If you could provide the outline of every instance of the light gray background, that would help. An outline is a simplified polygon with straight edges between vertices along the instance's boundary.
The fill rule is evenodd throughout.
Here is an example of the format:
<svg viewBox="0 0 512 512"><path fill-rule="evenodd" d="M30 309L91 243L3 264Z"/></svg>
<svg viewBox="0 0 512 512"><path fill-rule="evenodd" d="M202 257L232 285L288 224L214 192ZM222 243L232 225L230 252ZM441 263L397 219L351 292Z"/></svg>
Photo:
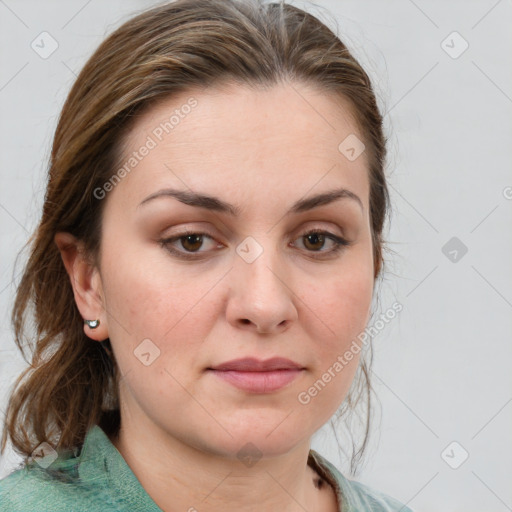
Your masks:
<svg viewBox="0 0 512 512"><path fill-rule="evenodd" d="M512 4L510 0L449 1L403 0L323 0L313 5L298 1L333 27L329 12L338 20L340 34L373 78L390 137L388 174L394 212L388 238L395 254L388 263L388 274L381 289L381 312L398 300L405 308L374 340L376 357L374 385L382 403L382 421L375 423L367 464L357 479L399 499L417 511L512 511L512 375L511 368L512 344L512 171L512 65ZM61 106L78 70L105 36L139 10L156 4L151 1L26 1L0 0L0 106L1 110L0 195L1 251L0 270L0 408L4 411L8 390L24 364L14 345L9 321L17 278L13 271L16 254L38 222L44 194L44 181L51 140ZM313 447L345 469L328 426L314 438ZM44 30L58 42L58 49L44 60L30 46ZM444 254L442 248L454 236L468 248L466 255ZM0 461L0 477L6 476L18 459L9 451ZM452 32L457 31L470 47L455 59L464 42ZM455 470L460 461L465 449L470 457Z"/></svg>

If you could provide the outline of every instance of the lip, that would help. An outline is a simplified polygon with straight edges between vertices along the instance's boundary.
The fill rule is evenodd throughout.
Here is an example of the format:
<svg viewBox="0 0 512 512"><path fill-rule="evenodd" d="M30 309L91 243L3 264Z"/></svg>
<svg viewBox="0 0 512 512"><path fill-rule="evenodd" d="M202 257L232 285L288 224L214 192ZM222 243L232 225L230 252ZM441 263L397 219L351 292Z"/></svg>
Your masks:
<svg viewBox="0 0 512 512"><path fill-rule="evenodd" d="M300 375L305 368L293 361L283 358L277 357L265 360L260 360L253 358L245 358L229 361L208 369L207 370L223 380L238 388L251 393L268 393L276 391L284 387Z"/></svg>
<svg viewBox="0 0 512 512"><path fill-rule="evenodd" d="M276 357L264 360L260 360L252 357L246 357L225 362L207 369L222 371L258 372L278 370L293 370L304 369L300 364L288 359L280 357Z"/></svg>
<svg viewBox="0 0 512 512"><path fill-rule="evenodd" d="M300 375L303 370L297 369L286 369L284 370L262 371L253 372L226 370L228 371L208 370L213 374L232 385L247 392L261 394L274 392L284 387Z"/></svg>

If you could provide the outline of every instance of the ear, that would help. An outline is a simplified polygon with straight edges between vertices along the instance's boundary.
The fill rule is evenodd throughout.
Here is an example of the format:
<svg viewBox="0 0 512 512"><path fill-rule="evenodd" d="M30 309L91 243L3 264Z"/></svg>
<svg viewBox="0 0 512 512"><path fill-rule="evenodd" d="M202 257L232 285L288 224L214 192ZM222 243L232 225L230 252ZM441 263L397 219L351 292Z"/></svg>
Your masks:
<svg viewBox="0 0 512 512"><path fill-rule="evenodd" d="M75 301L82 317L88 320L101 320L97 328L92 329L84 323L84 332L90 338L101 342L108 337L108 327L104 304L104 298L101 277L98 269L88 259L83 248L83 243L79 241L70 233L60 232L54 236L54 241L59 250L73 289Z"/></svg>

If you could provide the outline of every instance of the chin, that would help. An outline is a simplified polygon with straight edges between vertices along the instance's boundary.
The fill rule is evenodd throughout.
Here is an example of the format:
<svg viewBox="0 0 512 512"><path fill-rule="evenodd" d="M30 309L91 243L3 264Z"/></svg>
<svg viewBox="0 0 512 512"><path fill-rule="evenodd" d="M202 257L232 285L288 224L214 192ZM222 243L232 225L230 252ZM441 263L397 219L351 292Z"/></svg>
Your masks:
<svg viewBox="0 0 512 512"><path fill-rule="evenodd" d="M219 426L215 431L204 434L202 446L197 448L202 450L231 458L241 458L245 456L257 458L263 456L273 457L282 455L292 450L299 444L308 440L313 435L304 430L304 422L298 422L293 413L287 418L289 411L274 411L270 414L263 414L259 410L249 411L240 411L236 418L231 418L231 421L222 421L219 417L219 422L223 425L226 431Z"/></svg>

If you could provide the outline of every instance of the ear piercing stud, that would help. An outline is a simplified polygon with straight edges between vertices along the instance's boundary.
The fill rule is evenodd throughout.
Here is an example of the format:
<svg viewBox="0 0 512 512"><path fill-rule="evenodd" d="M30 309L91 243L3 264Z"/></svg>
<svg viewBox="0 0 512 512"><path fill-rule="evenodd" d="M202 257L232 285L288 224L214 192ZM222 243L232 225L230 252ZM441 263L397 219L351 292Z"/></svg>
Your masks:
<svg viewBox="0 0 512 512"><path fill-rule="evenodd" d="M84 323L88 325L89 328L94 329L98 327L100 323L100 322L99 318L98 320L84 320Z"/></svg>

